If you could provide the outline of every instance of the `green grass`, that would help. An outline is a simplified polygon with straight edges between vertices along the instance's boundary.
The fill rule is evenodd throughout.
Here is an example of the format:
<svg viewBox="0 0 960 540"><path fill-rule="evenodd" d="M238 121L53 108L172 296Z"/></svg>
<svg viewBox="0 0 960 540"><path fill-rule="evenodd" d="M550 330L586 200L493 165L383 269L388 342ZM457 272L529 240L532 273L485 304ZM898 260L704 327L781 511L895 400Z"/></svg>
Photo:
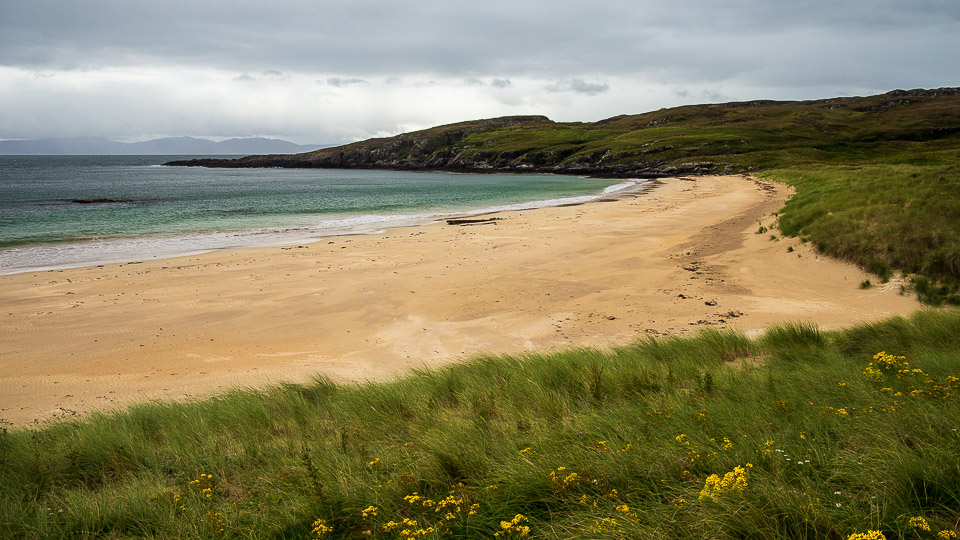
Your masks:
<svg viewBox="0 0 960 540"><path fill-rule="evenodd" d="M113 415L3 432L0 438L0 538L307 538L316 519L334 529L326 537L400 538L400 531L435 530L426 537L489 538L520 513L507 538L529 527L530 538L846 538L853 533L880 530L889 538L933 538L938 531L956 531L960 520L960 402L960 376L960 312L930 311L832 333L804 323L774 327L755 340L735 332L708 331L691 338L647 339L613 351L576 350L521 357L485 357L442 369L420 371L390 383L339 386L321 378L308 385L286 384L264 392L233 392L199 402L143 404ZM901 356L921 373L875 381L863 373L879 351ZM699 499L710 475L731 473L742 466L747 485ZM910 517L924 517L933 531L921 533L909 526ZM391 528L387 523L418 522Z"/></svg>

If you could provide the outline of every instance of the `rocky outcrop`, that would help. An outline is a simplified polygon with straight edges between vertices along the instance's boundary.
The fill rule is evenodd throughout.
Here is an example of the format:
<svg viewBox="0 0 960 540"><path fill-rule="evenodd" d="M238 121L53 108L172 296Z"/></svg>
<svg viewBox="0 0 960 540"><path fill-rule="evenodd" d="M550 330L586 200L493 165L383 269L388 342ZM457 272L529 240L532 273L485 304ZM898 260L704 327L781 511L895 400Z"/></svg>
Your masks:
<svg viewBox="0 0 960 540"><path fill-rule="evenodd" d="M663 177L678 174L704 174L718 169L713 163L692 163L668 166L665 161L647 156L674 148L669 146L655 147L633 154L613 153L607 150L583 152L583 147L556 149L532 148L520 150L505 150L489 148L489 144L468 141L470 135L508 128L538 128L549 127L556 124L544 116L511 116L449 125L387 138L379 138L303 154L271 155L257 155L234 159L209 158L170 162L165 165L230 168L323 168L413 170L442 170L464 172L529 172L617 177Z"/></svg>
<svg viewBox="0 0 960 540"><path fill-rule="evenodd" d="M560 162L555 155L543 152L535 152L515 156L513 152L499 152L488 155L481 153L472 153L466 156L449 151L442 151L431 154L424 153L399 159L387 149L380 148L369 151L345 150L332 155L312 156L303 154L289 155L253 156L237 159L214 159L210 158L171 162L165 165L230 168L318 168L406 170L415 171L438 170L461 172L520 172L602 176L612 178L640 176L650 178L673 176L679 174L707 174L719 170L734 171L728 164L715 164L711 162L694 162L671 166L661 162L636 161L628 165L607 165L601 160L580 159Z"/></svg>

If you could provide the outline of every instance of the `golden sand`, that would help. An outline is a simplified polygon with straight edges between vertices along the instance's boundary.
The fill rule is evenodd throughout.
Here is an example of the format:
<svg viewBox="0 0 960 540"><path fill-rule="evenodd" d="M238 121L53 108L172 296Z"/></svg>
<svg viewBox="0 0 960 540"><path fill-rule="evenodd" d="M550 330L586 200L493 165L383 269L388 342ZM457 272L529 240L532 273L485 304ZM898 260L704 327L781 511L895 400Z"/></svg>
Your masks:
<svg viewBox="0 0 960 540"><path fill-rule="evenodd" d="M857 286L869 276L853 266L821 256L794 239L771 240L769 234L757 234L758 221L769 226L789 194L788 188L738 176L667 179L649 194L581 205L499 213L495 222L457 226L441 223L390 230L381 234L332 238L304 246L246 249L145 262L0 276L0 419L16 424L113 408L138 401L206 396L234 386L262 386L282 381L304 381L319 373L341 381L379 380L416 367L443 365L481 353L514 353L577 346L602 347L626 343L644 335L692 333L707 327L755 331L785 321L812 321L828 329L913 312L920 304L899 294L896 284L861 291Z"/></svg>

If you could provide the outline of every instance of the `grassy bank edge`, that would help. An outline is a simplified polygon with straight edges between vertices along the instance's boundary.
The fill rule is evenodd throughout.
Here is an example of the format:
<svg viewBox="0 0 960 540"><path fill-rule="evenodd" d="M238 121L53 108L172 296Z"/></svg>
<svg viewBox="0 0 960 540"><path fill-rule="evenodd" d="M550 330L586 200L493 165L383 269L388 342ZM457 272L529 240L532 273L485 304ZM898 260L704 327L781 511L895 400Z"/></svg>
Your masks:
<svg viewBox="0 0 960 540"><path fill-rule="evenodd" d="M422 370L390 382L340 386L322 378L308 385L285 384L265 391L235 391L197 402L141 404L115 414L3 432L0 442L0 534L5 537L204 537L358 537L437 537L518 536L529 526L527 536L543 538L600 537L841 538L868 530L882 530L887 538L925 537L909 520L921 516L935 532L956 530L960 521L960 399L960 312L923 310L914 315L827 333L805 323L774 327L755 340L733 331L706 331L694 337L649 339L610 351L576 349L549 354L485 357L435 370ZM921 373L867 375L880 350ZM744 476L742 489L721 487L728 474Z"/></svg>

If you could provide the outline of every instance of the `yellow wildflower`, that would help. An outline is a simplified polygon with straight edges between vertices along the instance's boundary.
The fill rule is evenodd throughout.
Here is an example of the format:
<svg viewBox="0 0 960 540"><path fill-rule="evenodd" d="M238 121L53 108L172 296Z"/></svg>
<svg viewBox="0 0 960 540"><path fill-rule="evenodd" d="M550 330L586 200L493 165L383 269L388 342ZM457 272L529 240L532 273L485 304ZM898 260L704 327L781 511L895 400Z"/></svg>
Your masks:
<svg viewBox="0 0 960 540"><path fill-rule="evenodd" d="M517 514L511 521L501 521L501 530L495 533L495 536L502 537L520 537L528 535L530 531L530 527L521 524L528 521L526 517L521 514Z"/></svg>
<svg viewBox="0 0 960 540"><path fill-rule="evenodd" d="M326 521L323 519L317 519L313 524L312 533L314 538L321 538L333 532L333 528L327 525Z"/></svg>
<svg viewBox="0 0 960 540"><path fill-rule="evenodd" d="M886 540L886 538L881 531L877 530L870 530L864 533L855 533L848 536L847 540Z"/></svg>
<svg viewBox="0 0 960 540"><path fill-rule="evenodd" d="M706 479L705 484L699 495L699 500L710 499L716 501L722 495L733 492L743 492L747 485L746 469L740 466L736 466L733 471L725 473L722 479L718 474L712 474ZM752 467L752 464L747 464L747 468Z"/></svg>
<svg viewBox="0 0 960 540"><path fill-rule="evenodd" d="M923 531L932 531L928 523L923 516L911 517L909 521L910 526L916 529Z"/></svg>

